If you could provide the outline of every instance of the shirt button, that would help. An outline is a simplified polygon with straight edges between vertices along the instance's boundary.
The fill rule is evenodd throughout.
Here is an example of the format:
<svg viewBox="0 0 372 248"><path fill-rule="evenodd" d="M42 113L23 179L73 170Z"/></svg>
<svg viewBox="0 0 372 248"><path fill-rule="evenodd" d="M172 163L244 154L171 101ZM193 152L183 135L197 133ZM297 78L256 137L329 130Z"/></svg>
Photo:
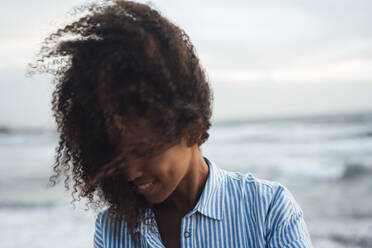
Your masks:
<svg viewBox="0 0 372 248"><path fill-rule="evenodd" d="M184 236L185 238L189 238L190 237L190 233L186 231L185 233L184 231Z"/></svg>

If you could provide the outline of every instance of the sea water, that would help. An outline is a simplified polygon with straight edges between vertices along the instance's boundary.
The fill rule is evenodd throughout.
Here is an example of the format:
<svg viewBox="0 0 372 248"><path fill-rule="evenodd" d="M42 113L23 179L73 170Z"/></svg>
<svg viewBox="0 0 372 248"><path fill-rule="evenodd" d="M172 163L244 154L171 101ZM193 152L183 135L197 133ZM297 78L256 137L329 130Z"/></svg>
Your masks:
<svg viewBox="0 0 372 248"><path fill-rule="evenodd" d="M372 247L372 113L285 119L215 121L210 131L210 138L202 147L202 153L222 168L233 171L250 172L257 177L280 182L291 191L302 208L315 247L325 248L340 247ZM55 247L91 247L94 231L95 211L85 211L84 202L77 203L75 210L70 203L71 199L70 193L65 191L62 182L53 188L47 188L48 178L51 174L58 137L57 133L53 130L0 127L0 247L5 248L27 247L32 248Z"/></svg>

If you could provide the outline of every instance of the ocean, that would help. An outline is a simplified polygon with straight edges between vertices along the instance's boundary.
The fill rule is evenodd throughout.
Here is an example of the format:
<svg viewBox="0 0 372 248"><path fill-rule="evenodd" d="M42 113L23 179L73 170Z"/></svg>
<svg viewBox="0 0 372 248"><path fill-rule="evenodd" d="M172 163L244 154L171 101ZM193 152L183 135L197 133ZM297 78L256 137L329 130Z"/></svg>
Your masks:
<svg viewBox="0 0 372 248"><path fill-rule="evenodd" d="M210 138L201 148L203 154L222 168L233 171L252 172L256 177L280 182L290 190L302 208L315 247L322 248L372 247L372 113L345 114L290 118L262 119L244 119L232 121L215 121L210 131ZM84 201L76 204L75 208L70 204L71 198L70 193L65 191L61 181L55 188L47 188L48 178L52 171L51 167L54 161L55 150L58 140L58 136L54 129L33 129L18 127L0 127L0 220L0 240L2 248L85 247L91 247L94 231L95 212L91 210L86 211Z"/></svg>

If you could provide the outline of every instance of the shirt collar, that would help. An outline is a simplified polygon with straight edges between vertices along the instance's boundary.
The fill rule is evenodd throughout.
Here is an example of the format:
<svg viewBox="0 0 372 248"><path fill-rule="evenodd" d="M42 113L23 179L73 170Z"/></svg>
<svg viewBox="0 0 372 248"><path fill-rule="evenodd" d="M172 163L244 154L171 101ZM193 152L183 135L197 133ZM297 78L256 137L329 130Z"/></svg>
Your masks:
<svg viewBox="0 0 372 248"><path fill-rule="evenodd" d="M207 163L209 167L209 174L202 193L198 201L193 210L190 214L191 214L197 211L206 216L214 219L221 220L223 219L224 194L223 186L224 184L224 175L221 169L218 168L214 163L210 161L205 157L204 158Z"/></svg>
<svg viewBox="0 0 372 248"><path fill-rule="evenodd" d="M207 180L204 187L203 191L198 201L193 210L185 216L190 216L196 212L198 212L207 217L218 220L223 220L224 194L225 194L224 187L224 175L223 171L219 168L212 162L205 157L204 158L206 162L209 167L209 171ZM134 232L147 233L148 229L148 225L142 222L135 228ZM154 214L151 209L145 209L145 218L149 220Z"/></svg>

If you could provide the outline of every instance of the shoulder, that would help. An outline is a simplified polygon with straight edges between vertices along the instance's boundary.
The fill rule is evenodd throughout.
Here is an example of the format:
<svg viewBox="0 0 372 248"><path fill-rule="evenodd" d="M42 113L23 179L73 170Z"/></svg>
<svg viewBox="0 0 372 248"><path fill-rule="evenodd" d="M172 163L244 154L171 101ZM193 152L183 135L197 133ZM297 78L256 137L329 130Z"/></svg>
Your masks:
<svg viewBox="0 0 372 248"><path fill-rule="evenodd" d="M101 235L104 239L105 238L109 236L115 236L118 231L125 232L129 232L125 218L119 218L114 215L110 215L109 209L102 209L96 216L96 222L95 220L96 229Z"/></svg>
<svg viewBox="0 0 372 248"><path fill-rule="evenodd" d="M266 220L270 226L272 221L281 222L290 217L290 215L295 215L302 214L302 211L292 194L286 186L278 182L255 177L252 173L245 174L238 172L231 172L221 169L224 175L224 188L227 193L225 194L227 198L236 198L236 200L242 201L245 206L251 211L255 210L261 212L261 214L267 216Z"/></svg>
<svg viewBox="0 0 372 248"><path fill-rule="evenodd" d="M301 208L290 191L285 186L278 182L257 178L250 173L246 174L235 172L230 172L224 171L225 179L225 211L237 211L230 209L238 208L239 212L250 225L261 231L263 236L270 245L268 247L287 247L286 244L298 245L297 247L312 247L309 234L304 219L303 212Z"/></svg>
<svg viewBox="0 0 372 248"><path fill-rule="evenodd" d="M96 216L96 225L100 225L101 226L107 223L109 219L109 214L108 209L104 209L100 211Z"/></svg>
<svg viewBox="0 0 372 248"><path fill-rule="evenodd" d="M288 189L283 185L278 182L255 177L252 173L248 173L244 174L239 172L233 172L220 169L224 175L224 179L225 187L228 189L239 191L250 194L250 196L263 197L267 199L273 199L276 195L281 193L281 192L285 193L289 193Z"/></svg>
<svg viewBox="0 0 372 248"><path fill-rule="evenodd" d="M111 245L118 242L122 242L127 245L122 247L131 247L135 246L135 241L131 235L127 226L126 220L122 218L120 219L114 216L110 216L109 209L104 209L98 213L96 217L95 230L95 235L94 239L95 247L99 248L104 247L112 247Z"/></svg>
<svg viewBox="0 0 372 248"><path fill-rule="evenodd" d="M107 230L107 226L111 224L108 222L110 222L108 209L104 209L100 211L96 216L95 224L96 234L98 233L100 237L101 237L105 236L106 233L104 232Z"/></svg>
<svg viewBox="0 0 372 248"><path fill-rule="evenodd" d="M105 217L103 217L107 214L107 210L102 210L104 211L99 212L96 217L95 224L94 243L94 248L102 248L105 246L104 237L104 225L105 227L104 221Z"/></svg>
<svg viewBox="0 0 372 248"><path fill-rule="evenodd" d="M117 217L114 214L111 216L108 208L106 208L102 210L96 215L96 228L98 224L98 226L105 229L104 231L108 232L109 231L116 230L112 227L122 226L119 228L123 229L123 228L127 229L127 225L126 222L125 217L121 218Z"/></svg>

